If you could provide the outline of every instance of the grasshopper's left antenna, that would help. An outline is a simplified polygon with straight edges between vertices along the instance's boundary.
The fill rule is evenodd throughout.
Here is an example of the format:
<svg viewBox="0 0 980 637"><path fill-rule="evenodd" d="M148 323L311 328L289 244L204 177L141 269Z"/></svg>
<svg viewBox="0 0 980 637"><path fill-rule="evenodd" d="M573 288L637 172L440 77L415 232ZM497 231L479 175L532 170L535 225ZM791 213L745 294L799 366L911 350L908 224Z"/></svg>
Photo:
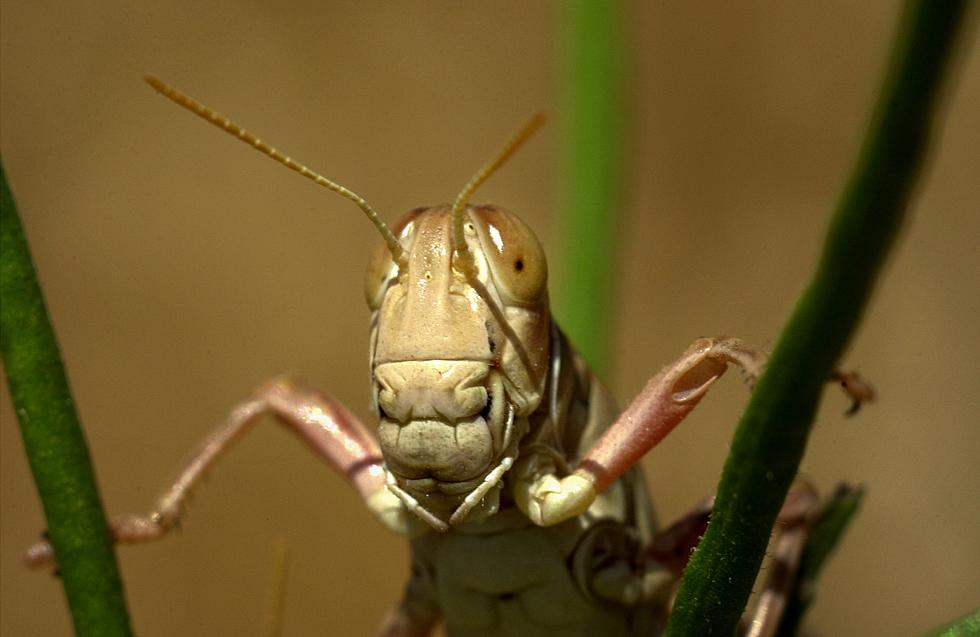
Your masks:
<svg viewBox="0 0 980 637"><path fill-rule="evenodd" d="M168 85L154 75L147 75L143 78L149 85L169 99L209 122L250 145L257 150L303 176L354 202L366 215L382 235L393 259L401 271L407 268L407 260L402 247L395 236L372 207L361 197L352 191L312 170L264 142L248 131L242 128L227 118L187 95Z"/></svg>
<svg viewBox="0 0 980 637"><path fill-rule="evenodd" d="M456 198L452 210L454 229L454 242L456 257L456 268L468 278L474 274L475 268L472 255L464 239L463 211L469 199L479 186L483 183L533 135L545 122L545 112L538 112L530 118L496 155L489 160L470 180Z"/></svg>

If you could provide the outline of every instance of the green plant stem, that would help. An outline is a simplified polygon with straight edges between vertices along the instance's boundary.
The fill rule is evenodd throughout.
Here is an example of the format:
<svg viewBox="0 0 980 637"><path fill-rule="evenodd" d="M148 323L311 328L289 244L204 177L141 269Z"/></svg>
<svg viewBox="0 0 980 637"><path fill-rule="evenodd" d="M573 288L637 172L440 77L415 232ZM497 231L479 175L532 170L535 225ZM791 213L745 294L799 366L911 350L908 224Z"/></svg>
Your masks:
<svg viewBox="0 0 980 637"><path fill-rule="evenodd" d="M924 161L934 107L966 1L914 0L906 4L883 88L852 178L846 186L831 223L818 268L784 328L769 363L738 426L722 476L711 522L685 573L667 630L668 635L732 635L749 595L764 554L774 520L799 465L822 388L855 329L879 271L904 216L915 179Z"/></svg>
<svg viewBox="0 0 980 637"><path fill-rule="evenodd" d="M603 376L607 369L611 315L610 308L615 290L614 254L617 231L616 215L620 200L624 119L621 89L623 59L623 4L612 0L572 0L563 4L562 98L560 117L560 133L564 146L562 150L562 184L559 223L560 270L556 286L555 314L563 328L593 369Z"/></svg>
<svg viewBox="0 0 980 637"><path fill-rule="evenodd" d="M43 506L50 540L54 547L76 634L80 637L126 636L131 634L118 568L84 437L76 413L55 337L47 314L27 243L4 171L0 164L0 319L0 344L9 388L20 425L25 448Z"/></svg>
<svg viewBox="0 0 980 637"><path fill-rule="evenodd" d="M966 615L957 619L950 623L929 632L923 637L975 637L980 634L980 608L979 608Z"/></svg>

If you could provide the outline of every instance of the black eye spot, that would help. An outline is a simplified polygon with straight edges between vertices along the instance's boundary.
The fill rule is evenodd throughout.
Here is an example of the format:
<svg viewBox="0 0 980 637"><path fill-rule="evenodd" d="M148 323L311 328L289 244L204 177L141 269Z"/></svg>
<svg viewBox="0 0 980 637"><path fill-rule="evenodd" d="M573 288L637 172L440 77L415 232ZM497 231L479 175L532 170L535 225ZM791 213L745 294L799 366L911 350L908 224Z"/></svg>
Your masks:
<svg viewBox="0 0 980 637"><path fill-rule="evenodd" d="M519 272L523 270L524 268L524 264L523 259L519 258L515 261L514 266L515 270Z"/></svg>

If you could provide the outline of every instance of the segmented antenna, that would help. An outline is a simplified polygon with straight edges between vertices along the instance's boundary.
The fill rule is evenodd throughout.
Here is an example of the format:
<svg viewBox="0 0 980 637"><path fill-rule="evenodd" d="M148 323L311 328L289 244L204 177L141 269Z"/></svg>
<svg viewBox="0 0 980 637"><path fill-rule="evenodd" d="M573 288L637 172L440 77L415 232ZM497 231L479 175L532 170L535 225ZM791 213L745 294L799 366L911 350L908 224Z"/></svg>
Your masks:
<svg viewBox="0 0 980 637"><path fill-rule="evenodd" d="M545 112L538 112L529 119L524 125L495 156L490 159L470 180L456 198L452 210L454 229L454 242L457 261L456 266L458 270L468 277L474 273L474 264L472 255L469 250L464 237L463 211L469 199L480 185L484 182L532 136L545 123Z"/></svg>
<svg viewBox="0 0 980 637"><path fill-rule="evenodd" d="M276 149L222 115L165 83L155 76L146 75L143 80L164 96L221 129L247 143L260 152L316 183L354 202L366 215L382 235L393 258L399 269L407 268L407 260L402 247L398 240L372 207L361 197L343 186L315 172Z"/></svg>

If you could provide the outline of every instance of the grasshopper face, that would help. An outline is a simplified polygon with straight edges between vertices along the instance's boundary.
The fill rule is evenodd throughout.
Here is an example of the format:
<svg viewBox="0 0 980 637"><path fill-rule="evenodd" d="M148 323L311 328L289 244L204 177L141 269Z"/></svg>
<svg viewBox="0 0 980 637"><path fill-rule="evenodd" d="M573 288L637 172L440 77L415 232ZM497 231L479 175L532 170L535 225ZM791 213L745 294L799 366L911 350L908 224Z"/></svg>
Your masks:
<svg viewBox="0 0 980 637"><path fill-rule="evenodd" d="M447 206L412 210L393 229L406 253L407 267L397 268L385 243L377 247L366 275L366 295L372 311L371 360L373 395L380 419L380 443L391 480L430 514L443 521L461 522L473 506L485 516L495 512L500 478L515 457L518 443L527 430L527 416L539 405L543 393L549 357L550 320L546 288L546 261L539 243L528 227L512 213L492 206L473 206L465 211L464 236L475 263L475 273L466 275L454 266L451 208ZM458 510L468 495L472 499L465 512Z"/></svg>

